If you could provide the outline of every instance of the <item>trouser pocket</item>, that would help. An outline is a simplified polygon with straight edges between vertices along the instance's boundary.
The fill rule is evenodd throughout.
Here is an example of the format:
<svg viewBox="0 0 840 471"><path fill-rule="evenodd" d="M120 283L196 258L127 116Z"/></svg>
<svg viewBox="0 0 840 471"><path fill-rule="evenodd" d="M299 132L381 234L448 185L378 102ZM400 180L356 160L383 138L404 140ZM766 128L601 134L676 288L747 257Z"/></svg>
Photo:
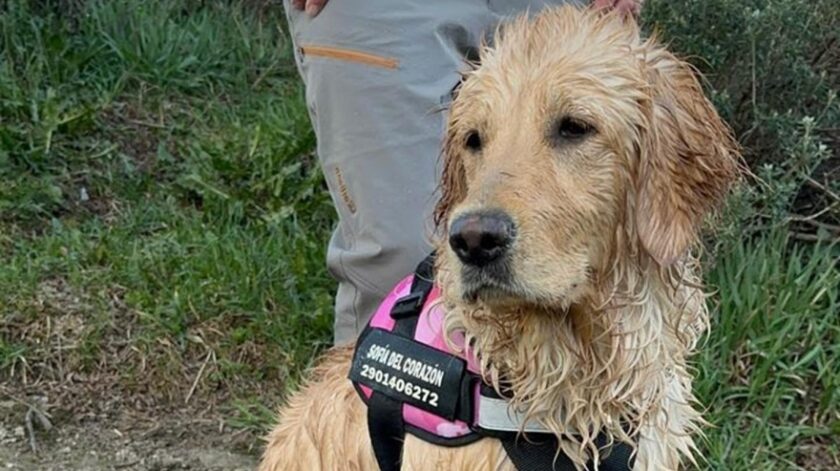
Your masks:
<svg viewBox="0 0 840 471"><path fill-rule="evenodd" d="M347 48L314 44L304 44L299 47L299 52L302 58L316 57L357 63L387 69L396 69L399 65L399 61L394 58L368 52Z"/></svg>

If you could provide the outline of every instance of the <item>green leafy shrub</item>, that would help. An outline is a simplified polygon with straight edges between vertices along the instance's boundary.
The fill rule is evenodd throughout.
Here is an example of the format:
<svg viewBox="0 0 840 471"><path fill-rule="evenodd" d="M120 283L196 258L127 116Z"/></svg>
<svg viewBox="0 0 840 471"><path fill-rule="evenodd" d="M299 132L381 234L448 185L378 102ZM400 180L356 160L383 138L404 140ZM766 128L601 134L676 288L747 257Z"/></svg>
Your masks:
<svg viewBox="0 0 840 471"><path fill-rule="evenodd" d="M840 235L833 226L840 222L840 206L831 194L837 195L840 189L840 2L836 0L648 0L644 12L645 24L668 42L673 50L688 58L707 78L709 91L720 112L731 125L744 148L745 159L759 179L750 181L754 204L747 207L741 219L752 219L751 214L759 213L759 220L741 221L755 229L765 229L768 222L784 222L793 211L809 215L830 207L819 219L829 223L835 237ZM813 181L826 188L821 190Z"/></svg>

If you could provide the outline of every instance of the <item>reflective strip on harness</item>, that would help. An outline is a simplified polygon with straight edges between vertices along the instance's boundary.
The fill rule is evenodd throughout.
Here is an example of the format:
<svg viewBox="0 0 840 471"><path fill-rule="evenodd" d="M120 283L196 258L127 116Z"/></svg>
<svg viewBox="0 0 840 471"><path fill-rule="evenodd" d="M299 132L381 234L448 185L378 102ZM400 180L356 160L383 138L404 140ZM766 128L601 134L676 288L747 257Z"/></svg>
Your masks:
<svg viewBox="0 0 840 471"><path fill-rule="evenodd" d="M516 432L551 433L551 431L536 421L531 420L525 423L525 415L521 412L514 409L506 399L488 397L483 394L479 396L477 411L478 418L475 425L485 430L505 432Z"/></svg>

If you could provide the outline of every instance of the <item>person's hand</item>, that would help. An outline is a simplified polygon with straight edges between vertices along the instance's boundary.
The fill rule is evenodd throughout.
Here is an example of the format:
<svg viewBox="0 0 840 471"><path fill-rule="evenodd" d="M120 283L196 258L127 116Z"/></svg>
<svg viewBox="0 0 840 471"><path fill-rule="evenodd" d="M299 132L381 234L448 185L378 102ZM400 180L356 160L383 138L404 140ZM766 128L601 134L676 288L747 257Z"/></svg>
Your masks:
<svg viewBox="0 0 840 471"><path fill-rule="evenodd" d="M328 0L290 0L293 7L299 10L305 10L307 14L314 18L317 14L321 11Z"/></svg>
<svg viewBox="0 0 840 471"><path fill-rule="evenodd" d="M643 0L595 0L593 6L597 9L613 9L626 16L638 16L642 6Z"/></svg>

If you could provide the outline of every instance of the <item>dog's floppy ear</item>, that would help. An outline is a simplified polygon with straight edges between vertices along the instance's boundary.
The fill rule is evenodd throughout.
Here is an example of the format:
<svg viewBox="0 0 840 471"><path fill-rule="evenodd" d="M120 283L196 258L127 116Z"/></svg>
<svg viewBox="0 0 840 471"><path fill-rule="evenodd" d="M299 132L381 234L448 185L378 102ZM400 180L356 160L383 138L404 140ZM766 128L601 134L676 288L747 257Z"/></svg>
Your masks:
<svg viewBox="0 0 840 471"><path fill-rule="evenodd" d="M691 66L661 48L655 48L645 58L645 65L650 82L650 99L647 104L648 123L642 133L639 167L636 176L636 225L642 246L659 265L665 267L677 260L696 240L703 219L724 197L739 173L737 145L728 126L724 123L704 94L701 86Z"/></svg>
<svg viewBox="0 0 840 471"><path fill-rule="evenodd" d="M465 172L459 151L462 146L461 140L457 135L450 115L444 138L441 156L443 167L441 174L440 189L440 196L434 211L434 223L438 230L445 227L451 210L456 204L463 200L466 195L466 179ZM452 90L450 103L455 101L463 81L463 77Z"/></svg>
<svg viewBox="0 0 840 471"><path fill-rule="evenodd" d="M460 143L450 124L447 130L441 156L443 163L440 186L440 197L434 211L434 224L439 229L444 228L448 219L451 209L466 197L466 179L464 166L458 151Z"/></svg>

